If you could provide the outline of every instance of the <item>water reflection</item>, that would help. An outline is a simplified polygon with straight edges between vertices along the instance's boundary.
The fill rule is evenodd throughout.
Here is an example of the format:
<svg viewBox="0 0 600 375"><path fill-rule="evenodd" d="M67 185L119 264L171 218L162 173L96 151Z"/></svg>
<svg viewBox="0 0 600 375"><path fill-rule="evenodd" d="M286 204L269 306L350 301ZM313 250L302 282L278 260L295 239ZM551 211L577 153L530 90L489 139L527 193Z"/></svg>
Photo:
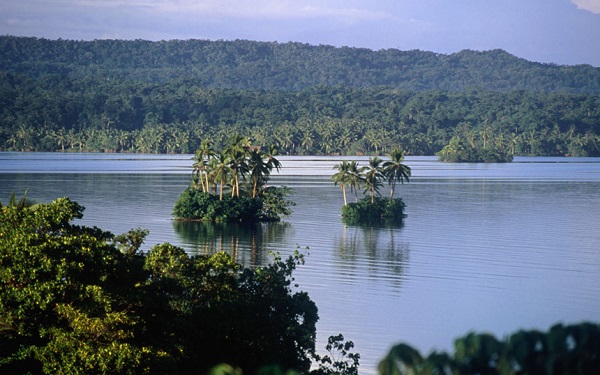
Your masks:
<svg viewBox="0 0 600 375"><path fill-rule="evenodd" d="M369 276L379 279L386 279L398 287L408 264L410 249L409 244L399 239L403 225L399 224L391 225L387 224L377 225L370 224L366 225L351 225L344 222L341 236L334 240L334 246L339 262L347 268L358 269L359 267L367 270ZM356 279L356 274L348 276Z"/></svg>
<svg viewBox="0 0 600 375"><path fill-rule="evenodd" d="M209 256L219 252L225 252L229 254L240 263L247 267L254 267L266 265L272 260L268 255L268 245L284 239L286 230L291 226L287 222L276 222L247 224L225 223L212 223L181 221L173 221L173 228L191 255L204 255Z"/></svg>

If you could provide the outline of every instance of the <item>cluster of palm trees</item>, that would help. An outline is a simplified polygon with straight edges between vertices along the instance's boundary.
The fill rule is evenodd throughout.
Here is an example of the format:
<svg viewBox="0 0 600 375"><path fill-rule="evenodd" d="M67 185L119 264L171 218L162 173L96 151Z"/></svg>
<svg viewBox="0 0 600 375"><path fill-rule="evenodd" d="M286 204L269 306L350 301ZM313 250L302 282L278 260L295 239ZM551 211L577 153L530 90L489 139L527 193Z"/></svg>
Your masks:
<svg viewBox="0 0 600 375"><path fill-rule="evenodd" d="M369 192L372 204L376 194L379 194L379 190L383 185L383 180L387 181L391 188L390 195L391 200L394 196L396 183L400 182L402 184L409 181L411 174L411 168L404 164L404 158L405 152L400 148L395 148L388 154L389 160L385 161L377 156L369 158L368 166L360 167L356 161L343 161L334 167L337 171L332 177L335 185L339 185L342 191L344 200L344 205L347 205L347 187L355 194L356 202L358 202L358 190L364 186L364 193Z"/></svg>
<svg viewBox="0 0 600 375"><path fill-rule="evenodd" d="M279 170L282 164L276 159L277 151L272 145L267 152L262 151L260 147L252 146L249 139L238 135L233 135L222 150L214 150L211 141L207 140L202 141L201 146L196 153L193 166L193 178L194 186L204 192L216 194L218 189L220 201L223 199L223 191L230 188L232 197L240 197L240 180L249 181L251 188L250 197L255 198L265 188L273 169Z"/></svg>

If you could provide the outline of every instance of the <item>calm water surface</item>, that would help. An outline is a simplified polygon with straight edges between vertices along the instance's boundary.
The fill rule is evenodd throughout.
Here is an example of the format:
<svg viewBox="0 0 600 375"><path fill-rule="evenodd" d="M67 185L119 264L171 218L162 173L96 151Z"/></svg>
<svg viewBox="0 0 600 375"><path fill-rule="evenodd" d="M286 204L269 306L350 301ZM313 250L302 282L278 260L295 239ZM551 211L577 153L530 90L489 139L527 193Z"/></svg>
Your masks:
<svg viewBox="0 0 600 375"><path fill-rule="evenodd" d="M65 195L87 207L81 224L95 225L118 234L139 226L151 230L146 246L169 241L194 254L208 254L221 250L231 253L241 262L251 267L269 262L269 250L290 254L298 245L306 255L306 264L296 271L296 280L319 306L318 349L322 350L329 335L342 333L356 344L355 351L361 353L361 374L373 374L377 363L395 342L407 342L426 354L432 350L452 350L453 339L473 330L491 332L500 338L519 329L547 329L553 324L600 320L600 158L516 158L512 164L445 164L428 157L407 157L406 162L413 169L412 181L396 190L407 204L407 218L402 228L344 226L339 215L343 195L331 182L332 166L344 159L366 162L366 158L281 157L284 168L272 182L294 188L296 205L293 215L282 222L248 227L179 223L172 221L171 210L177 197L188 186L192 156L21 153L0 153L0 198L4 203L13 191L19 194L29 187L29 197L45 202Z"/></svg>

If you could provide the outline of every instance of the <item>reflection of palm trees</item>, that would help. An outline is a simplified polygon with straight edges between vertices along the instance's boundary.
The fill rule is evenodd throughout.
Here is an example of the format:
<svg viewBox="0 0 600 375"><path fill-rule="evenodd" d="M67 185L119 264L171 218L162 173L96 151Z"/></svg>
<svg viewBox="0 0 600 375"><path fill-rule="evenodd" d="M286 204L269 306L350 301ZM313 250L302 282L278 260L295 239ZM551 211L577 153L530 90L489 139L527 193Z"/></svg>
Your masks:
<svg viewBox="0 0 600 375"><path fill-rule="evenodd" d="M355 226L344 224L342 234L337 243L339 262L346 267L355 268L360 261L360 267L367 265L371 272L371 275L376 278L386 278L390 280L398 282L401 280L398 276L402 275L405 271L409 256L409 247L407 243L397 240L401 231L401 227L393 227L365 225Z"/></svg>
<svg viewBox="0 0 600 375"><path fill-rule="evenodd" d="M291 224L283 222L272 222L247 225L242 225L235 223L191 222L186 221L173 221L174 229L187 251L194 255L203 255L210 256L218 252L227 252L238 261L248 266L260 266L269 262L267 255L271 245L275 241L285 241L286 232Z"/></svg>

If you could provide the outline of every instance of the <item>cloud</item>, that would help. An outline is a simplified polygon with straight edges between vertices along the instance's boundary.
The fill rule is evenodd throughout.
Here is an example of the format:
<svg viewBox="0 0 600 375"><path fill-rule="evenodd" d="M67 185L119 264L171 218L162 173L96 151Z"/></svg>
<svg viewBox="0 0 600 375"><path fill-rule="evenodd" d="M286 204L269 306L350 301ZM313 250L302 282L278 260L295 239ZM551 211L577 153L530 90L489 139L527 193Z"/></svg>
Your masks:
<svg viewBox="0 0 600 375"><path fill-rule="evenodd" d="M230 18L253 19L295 19L318 18L333 18L359 21L363 20L368 21L392 17L383 11L374 11L361 7L348 7L346 2L328 0L324 1L310 0L257 0L251 1L229 0L107 0L100 1L94 0L58 0L59 3L89 8L104 9L118 8L123 9L135 9L152 14L178 14Z"/></svg>
<svg viewBox="0 0 600 375"><path fill-rule="evenodd" d="M582 9L596 14L600 14L600 0L572 0L573 3L577 5L578 9Z"/></svg>

